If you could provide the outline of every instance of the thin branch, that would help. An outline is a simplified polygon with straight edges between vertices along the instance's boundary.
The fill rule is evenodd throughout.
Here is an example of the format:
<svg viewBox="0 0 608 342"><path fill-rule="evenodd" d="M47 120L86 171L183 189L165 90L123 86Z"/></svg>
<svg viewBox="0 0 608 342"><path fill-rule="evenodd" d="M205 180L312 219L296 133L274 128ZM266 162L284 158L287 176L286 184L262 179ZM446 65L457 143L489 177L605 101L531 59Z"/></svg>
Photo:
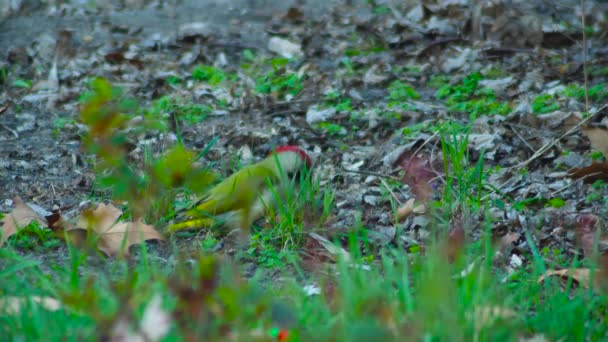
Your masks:
<svg viewBox="0 0 608 342"><path fill-rule="evenodd" d="M400 179L392 176L382 174L369 171L351 170L347 170L349 169L342 168L342 171L348 173L352 173L370 176L375 176L375 177L387 179L395 181L401 181Z"/></svg>
<svg viewBox="0 0 608 342"><path fill-rule="evenodd" d="M578 129L578 128L586 123L592 118L603 110L608 107L608 103L601 107L596 111L585 118L569 130L557 138L553 139L552 141L548 143L543 146L537 151L527 160L511 168L520 169L526 166L539 157L561 140L565 137L568 136Z"/></svg>
<svg viewBox="0 0 608 342"><path fill-rule="evenodd" d="M585 96L585 112L589 113L589 91L588 82L587 59L587 44L586 25L586 21L585 0L581 0L581 9L582 13L581 15L582 23L583 29L582 27L583 41L583 65Z"/></svg>

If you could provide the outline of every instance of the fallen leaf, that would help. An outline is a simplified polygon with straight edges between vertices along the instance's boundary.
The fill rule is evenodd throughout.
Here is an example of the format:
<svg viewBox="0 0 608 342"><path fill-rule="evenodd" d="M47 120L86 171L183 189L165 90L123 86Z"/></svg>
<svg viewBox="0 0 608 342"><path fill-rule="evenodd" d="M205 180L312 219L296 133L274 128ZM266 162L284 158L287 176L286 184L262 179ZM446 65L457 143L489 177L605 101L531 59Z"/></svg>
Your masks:
<svg viewBox="0 0 608 342"><path fill-rule="evenodd" d="M411 187L412 191L415 195L417 200L425 203L431 198L433 191L430 182L434 179L438 177L437 173L432 169L428 160L425 160L415 155L405 152L396 160L395 164L400 166L405 172L405 173L401 181Z"/></svg>
<svg viewBox="0 0 608 342"><path fill-rule="evenodd" d="M604 158L608 159L608 128L604 127L587 127L583 126L581 128L584 133L589 139L593 148L601 152Z"/></svg>
<svg viewBox="0 0 608 342"><path fill-rule="evenodd" d="M21 313L22 309L27 308L30 303L37 304L42 308L48 311L55 311L59 310L62 306L61 302L56 299L51 297L46 297L36 296L26 297L9 296L5 297L0 297L0 303L1 313L4 314L16 315Z"/></svg>
<svg viewBox="0 0 608 342"><path fill-rule="evenodd" d="M145 224L139 220L135 222L116 222L123 212L114 206L100 203L94 211L89 209L82 213L75 227L70 227L67 231L71 232L79 230L84 232L89 231L95 234L97 238L97 248L109 256L122 255L127 257L129 246L149 240L164 240L164 238L153 226Z"/></svg>
<svg viewBox="0 0 608 342"><path fill-rule="evenodd" d="M580 214L576 219L576 234L579 241L586 257L594 256L596 248L596 241L599 237L598 235L601 231L601 229L598 230L598 226L600 221L596 215L590 214Z"/></svg>
<svg viewBox="0 0 608 342"><path fill-rule="evenodd" d="M412 214L421 214L425 212L426 208L424 204L416 204L414 198L412 198L407 201L402 206L397 209L397 222L401 222L403 221Z"/></svg>
<svg viewBox="0 0 608 342"><path fill-rule="evenodd" d="M519 240L521 236L521 234L516 232L510 232L501 237L498 243L498 251L496 252L505 253L511 248L513 244Z"/></svg>
<svg viewBox="0 0 608 342"><path fill-rule="evenodd" d="M46 220L36 213L31 207L26 204L17 196L13 201L15 206L11 213L6 214L2 220L2 226L0 229L1 233L0 240L0 246L2 246L11 235L15 234L18 230L34 221L38 222L42 226L46 227L47 225Z"/></svg>
<svg viewBox="0 0 608 342"><path fill-rule="evenodd" d="M608 180L608 163L594 163L590 165L585 167L572 169L568 174L571 177L575 179L582 179L584 183L593 183L598 180Z"/></svg>
<svg viewBox="0 0 608 342"><path fill-rule="evenodd" d="M591 271L587 268L576 268L574 269L548 270L538 279L538 283L542 283L546 279L549 277L555 276L559 277L564 280L571 278L577 283L586 288L589 288L590 284ZM597 285L598 273L596 270L596 275L594 278L594 287L598 286Z"/></svg>

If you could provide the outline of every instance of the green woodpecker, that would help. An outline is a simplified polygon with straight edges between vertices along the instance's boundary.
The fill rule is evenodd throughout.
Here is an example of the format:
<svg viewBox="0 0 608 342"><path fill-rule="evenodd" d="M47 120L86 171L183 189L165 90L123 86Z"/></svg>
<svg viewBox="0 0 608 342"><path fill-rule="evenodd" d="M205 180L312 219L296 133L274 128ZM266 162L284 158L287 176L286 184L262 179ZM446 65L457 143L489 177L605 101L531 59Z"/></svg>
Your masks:
<svg viewBox="0 0 608 342"><path fill-rule="evenodd" d="M296 146L283 146L277 148L265 159L257 163L243 168L210 189L196 205L186 213L188 220L168 226L170 232L189 229L209 227L217 225L224 225L232 229L238 228L247 231L252 223L263 216L265 211L276 199L271 187L280 187L281 183L288 181L287 176L312 166L311 159L304 150Z"/></svg>

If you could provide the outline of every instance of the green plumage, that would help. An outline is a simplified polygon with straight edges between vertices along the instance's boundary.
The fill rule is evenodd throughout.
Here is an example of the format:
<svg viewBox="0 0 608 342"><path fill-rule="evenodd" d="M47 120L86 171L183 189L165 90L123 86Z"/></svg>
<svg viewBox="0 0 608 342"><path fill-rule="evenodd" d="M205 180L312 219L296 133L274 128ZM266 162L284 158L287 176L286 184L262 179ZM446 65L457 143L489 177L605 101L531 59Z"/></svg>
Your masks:
<svg viewBox="0 0 608 342"><path fill-rule="evenodd" d="M255 202L270 200L265 196L269 191L268 183L277 184L285 173L294 171L302 166L301 158L292 153L280 153L269 157L255 164L246 167L236 172L209 190L201 200L191 209L187 211L186 215L190 219L169 226L169 232L187 229L209 227L220 223L235 228L240 228L247 231L251 223L263 215L264 207Z"/></svg>

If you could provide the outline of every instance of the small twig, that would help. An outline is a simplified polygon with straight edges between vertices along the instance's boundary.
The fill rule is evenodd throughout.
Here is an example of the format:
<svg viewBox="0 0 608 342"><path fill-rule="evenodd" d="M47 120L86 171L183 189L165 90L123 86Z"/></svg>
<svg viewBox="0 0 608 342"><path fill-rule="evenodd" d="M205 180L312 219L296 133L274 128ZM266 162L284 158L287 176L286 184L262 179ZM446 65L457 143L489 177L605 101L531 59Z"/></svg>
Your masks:
<svg viewBox="0 0 608 342"><path fill-rule="evenodd" d="M396 181L400 181L400 179L392 176L382 174L369 171L352 170L348 170L343 168L342 169L343 172L360 174L363 175L374 176L379 178L382 179L382 178L391 180Z"/></svg>
<svg viewBox="0 0 608 342"><path fill-rule="evenodd" d="M569 130L557 138L553 139L552 141L548 143L543 146L537 151L527 160L515 166L511 167L512 168L518 169L522 168L526 166L539 157L552 147L558 142L565 137L571 134L588 121L604 109L608 107L608 103L601 107L596 111L585 118Z"/></svg>
<svg viewBox="0 0 608 342"><path fill-rule="evenodd" d="M437 130L433 135L423 142L423 144L414 152L412 156L414 156L429 142L435 137L439 134L439 130Z"/></svg>
<svg viewBox="0 0 608 342"><path fill-rule="evenodd" d="M286 106L296 104L318 103L320 103L326 101L325 99L298 99L300 100L284 101L279 101L269 105L269 107L273 107L271 108L282 106Z"/></svg>
<svg viewBox="0 0 608 342"><path fill-rule="evenodd" d="M499 193L500 195L499 191L501 190L509 183L516 178L512 177L510 178L498 186L491 192L485 195L480 199L482 202L489 198L491 196L496 193Z"/></svg>
<svg viewBox="0 0 608 342"><path fill-rule="evenodd" d="M517 136L530 150L530 151L534 152L534 150L532 147L511 124L508 124L509 126L512 130Z"/></svg>
<svg viewBox="0 0 608 342"><path fill-rule="evenodd" d="M385 183L384 179L380 178L380 180L382 183L386 188L394 199L399 203L399 206L403 205L403 204L394 193L390 188L386 182Z"/></svg>
<svg viewBox="0 0 608 342"><path fill-rule="evenodd" d="M4 128L5 129L14 135L17 140L19 137L18 133L14 130L4 124L0 123L0 127Z"/></svg>
<svg viewBox="0 0 608 342"><path fill-rule="evenodd" d="M588 114L589 110L589 90L588 83L587 60L587 41L586 28L586 24L585 15L586 17L585 8L585 0L581 0L581 7L582 14L581 16L582 20L583 48L583 66L585 93L585 110Z"/></svg>
<svg viewBox="0 0 608 342"><path fill-rule="evenodd" d="M552 192L550 196L553 197L559 193L563 191L572 186L580 181L583 181L584 179L595 175L599 173L595 173L593 174L587 175L581 178L569 183L562 187Z"/></svg>

